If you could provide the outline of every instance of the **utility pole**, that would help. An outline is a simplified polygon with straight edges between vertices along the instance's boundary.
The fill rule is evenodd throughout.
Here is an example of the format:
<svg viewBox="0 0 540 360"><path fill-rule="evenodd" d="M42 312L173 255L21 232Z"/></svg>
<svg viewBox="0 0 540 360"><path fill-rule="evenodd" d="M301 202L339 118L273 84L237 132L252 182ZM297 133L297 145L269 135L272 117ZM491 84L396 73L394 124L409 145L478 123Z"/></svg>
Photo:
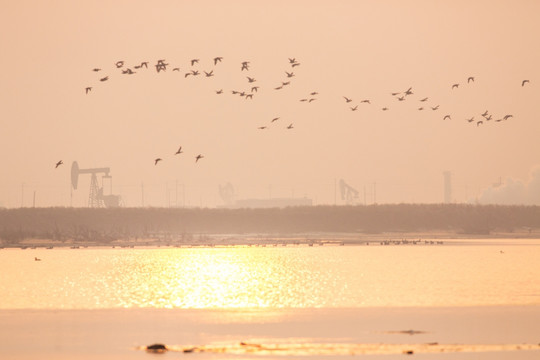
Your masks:
<svg viewBox="0 0 540 360"><path fill-rule="evenodd" d="M141 207L144 207L144 184L145 183L141 182Z"/></svg>

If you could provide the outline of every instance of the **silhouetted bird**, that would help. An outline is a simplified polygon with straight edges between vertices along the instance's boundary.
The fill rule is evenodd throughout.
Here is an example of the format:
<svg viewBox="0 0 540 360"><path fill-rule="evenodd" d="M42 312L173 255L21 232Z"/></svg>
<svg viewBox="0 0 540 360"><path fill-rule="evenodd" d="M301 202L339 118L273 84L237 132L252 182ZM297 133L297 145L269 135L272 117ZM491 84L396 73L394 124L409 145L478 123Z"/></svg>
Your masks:
<svg viewBox="0 0 540 360"><path fill-rule="evenodd" d="M466 119L469 123L474 121L474 117L473 117L469 119Z"/></svg>
<svg viewBox="0 0 540 360"><path fill-rule="evenodd" d="M210 72L208 72L204 71L204 72L206 76L206 77L210 77L214 76L213 71L212 69Z"/></svg>
<svg viewBox="0 0 540 360"><path fill-rule="evenodd" d="M104 77L99 80L103 82L108 80L108 76Z"/></svg>
<svg viewBox="0 0 540 360"><path fill-rule="evenodd" d="M484 123L482 122L484 121L479 120L481 121L477 121L476 125L478 126Z"/></svg>
<svg viewBox="0 0 540 360"><path fill-rule="evenodd" d="M124 64L124 61L117 61L115 64L117 68L121 68Z"/></svg>
<svg viewBox="0 0 540 360"><path fill-rule="evenodd" d="M85 93L88 94L92 89L92 87L86 87L85 89Z"/></svg>
<svg viewBox="0 0 540 360"><path fill-rule="evenodd" d="M61 165L64 163L62 162L64 161L60 160L55 164L55 168L56 168Z"/></svg>
<svg viewBox="0 0 540 360"><path fill-rule="evenodd" d="M261 126L257 128L263 130L267 128L266 126Z"/></svg>
<svg viewBox="0 0 540 360"><path fill-rule="evenodd" d="M459 83L454 84L452 85L452 89L457 88L459 87Z"/></svg>
<svg viewBox="0 0 540 360"><path fill-rule="evenodd" d="M451 116L449 115L445 115L443 119L444 120L448 119L451 120Z"/></svg>
<svg viewBox="0 0 540 360"><path fill-rule="evenodd" d="M289 73L290 72L284 72L286 73L288 78L294 77L294 73L293 72Z"/></svg>
<svg viewBox="0 0 540 360"><path fill-rule="evenodd" d="M366 99L367 100L361 100L361 103L364 103L371 104L370 100Z"/></svg>
<svg viewBox="0 0 540 360"><path fill-rule="evenodd" d="M344 96L343 97L346 101L348 103L352 101L353 100L348 98Z"/></svg>
<svg viewBox="0 0 540 360"><path fill-rule="evenodd" d="M358 107L358 105L357 105L353 107L351 107L349 108L353 111L356 111Z"/></svg>
<svg viewBox="0 0 540 360"><path fill-rule="evenodd" d="M254 86L251 88L251 92L258 92L259 87L258 86Z"/></svg>
<svg viewBox="0 0 540 360"><path fill-rule="evenodd" d="M440 105L438 105L434 107L431 107L431 109L435 111L436 110L438 109Z"/></svg>
<svg viewBox="0 0 540 360"><path fill-rule="evenodd" d="M514 116L512 115L505 115L503 118L503 120L506 120Z"/></svg>
<svg viewBox="0 0 540 360"><path fill-rule="evenodd" d="M287 129L293 129L293 124L291 123L288 127L287 125Z"/></svg>
<svg viewBox="0 0 540 360"><path fill-rule="evenodd" d="M488 110L485 111L485 112L481 114L481 116L486 117L488 114Z"/></svg>
<svg viewBox="0 0 540 360"><path fill-rule="evenodd" d="M214 60L214 65L217 65L217 63L222 61L223 58L221 57L216 57L212 60Z"/></svg>
<svg viewBox="0 0 540 360"><path fill-rule="evenodd" d="M470 78L469 76L467 82L470 83L471 81L474 82L475 78L471 76Z"/></svg>
<svg viewBox="0 0 540 360"><path fill-rule="evenodd" d="M522 87L527 83L531 82L528 80L523 80L521 84Z"/></svg>
<svg viewBox="0 0 540 360"><path fill-rule="evenodd" d="M160 158L156 158L155 160L155 164L156 166L158 162L163 160Z"/></svg>
<svg viewBox="0 0 540 360"><path fill-rule="evenodd" d="M271 121L272 123L280 119L278 118L280 117L275 117L277 118L273 118Z"/></svg>
<svg viewBox="0 0 540 360"><path fill-rule="evenodd" d="M300 66L300 63L296 63L298 62L291 64L291 65L293 68L297 66Z"/></svg>
<svg viewBox="0 0 540 360"><path fill-rule="evenodd" d="M216 90L216 94L222 94L223 92L223 91L221 88L220 90Z"/></svg>
<svg viewBox="0 0 540 360"><path fill-rule="evenodd" d="M409 95L412 95L413 94L412 89L412 87L409 88L409 89L404 92L405 97L406 96Z"/></svg>
<svg viewBox="0 0 540 360"><path fill-rule="evenodd" d="M177 151L176 151L175 155L183 153L182 148L182 147L181 145Z"/></svg>
<svg viewBox="0 0 540 360"><path fill-rule="evenodd" d="M204 156L200 154L196 156L196 161L197 163L200 159L204 158Z"/></svg>
<svg viewBox="0 0 540 360"><path fill-rule="evenodd" d="M380 110L385 111L389 110L389 108L385 107L384 107Z"/></svg>
<svg viewBox="0 0 540 360"><path fill-rule="evenodd" d="M318 95L318 92L313 92L309 94L312 96Z"/></svg>
<svg viewBox="0 0 540 360"><path fill-rule="evenodd" d="M249 62L245 61L243 62L242 63L241 71L246 70L250 71L249 70Z"/></svg>
<svg viewBox="0 0 540 360"><path fill-rule="evenodd" d="M99 68L95 68L91 70L95 72L101 71L101 69Z"/></svg>
<svg viewBox="0 0 540 360"><path fill-rule="evenodd" d="M194 66L194 64L199 62L199 59L192 59L191 62L191 66Z"/></svg>
<svg viewBox="0 0 540 360"><path fill-rule="evenodd" d="M252 83L256 81L256 79L255 78L247 77L249 83Z"/></svg>

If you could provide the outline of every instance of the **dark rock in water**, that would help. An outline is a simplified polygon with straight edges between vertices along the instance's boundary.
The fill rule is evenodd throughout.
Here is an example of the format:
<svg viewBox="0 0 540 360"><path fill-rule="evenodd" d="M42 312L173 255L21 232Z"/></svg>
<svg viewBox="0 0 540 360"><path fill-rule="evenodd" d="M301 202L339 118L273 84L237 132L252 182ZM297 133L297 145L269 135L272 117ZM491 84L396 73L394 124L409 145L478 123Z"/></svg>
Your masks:
<svg viewBox="0 0 540 360"><path fill-rule="evenodd" d="M147 351L158 352L164 352L168 350L166 346L167 345L161 344L155 343L157 344L153 344L146 347Z"/></svg>

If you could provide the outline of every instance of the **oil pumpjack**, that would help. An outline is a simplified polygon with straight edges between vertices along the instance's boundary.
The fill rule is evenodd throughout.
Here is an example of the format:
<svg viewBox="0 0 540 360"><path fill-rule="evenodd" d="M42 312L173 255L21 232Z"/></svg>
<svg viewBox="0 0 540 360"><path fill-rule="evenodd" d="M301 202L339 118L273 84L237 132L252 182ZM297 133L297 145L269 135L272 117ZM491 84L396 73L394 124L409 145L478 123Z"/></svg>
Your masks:
<svg viewBox="0 0 540 360"><path fill-rule="evenodd" d="M78 185L78 179L80 174L90 174L91 176L90 189L88 203L88 207L96 208L103 207L118 207L120 204L120 195L112 195L112 176L108 174L111 172L109 167L83 169L79 168L78 163L74 161L71 168L71 184L74 190L76 190ZM110 186L108 195L104 195L103 186L106 181L108 181ZM102 185L100 188L98 181L97 174L100 174L103 173L102 178Z"/></svg>

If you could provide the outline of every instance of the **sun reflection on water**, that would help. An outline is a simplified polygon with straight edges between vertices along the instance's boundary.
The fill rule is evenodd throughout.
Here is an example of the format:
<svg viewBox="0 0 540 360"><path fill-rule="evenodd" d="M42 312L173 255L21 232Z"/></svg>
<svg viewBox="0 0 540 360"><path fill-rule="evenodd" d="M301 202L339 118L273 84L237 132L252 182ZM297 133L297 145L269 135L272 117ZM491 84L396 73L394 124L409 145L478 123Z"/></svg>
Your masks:
<svg viewBox="0 0 540 360"><path fill-rule="evenodd" d="M0 251L0 296L2 309L77 309L120 308L243 309L320 308L351 308L371 306L438 306L540 304L540 269L537 265L539 245L529 246L514 246L501 253L499 246L391 247L376 246L332 247L257 247L127 249L35 250L30 254L21 250ZM43 259L39 262L33 261L34 255Z"/></svg>

